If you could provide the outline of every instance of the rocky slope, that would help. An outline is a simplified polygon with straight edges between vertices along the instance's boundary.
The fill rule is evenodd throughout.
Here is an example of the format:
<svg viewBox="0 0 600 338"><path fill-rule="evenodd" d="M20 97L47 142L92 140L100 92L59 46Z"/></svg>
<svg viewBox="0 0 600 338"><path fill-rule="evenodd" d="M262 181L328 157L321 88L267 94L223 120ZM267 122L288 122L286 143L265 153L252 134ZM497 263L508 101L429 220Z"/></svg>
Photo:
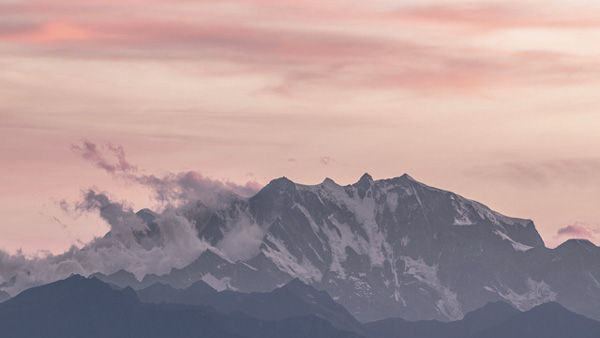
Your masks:
<svg viewBox="0 0 600 338"><path fill-rule="evenodd" d="M203 253L194 263L163 276L148 275L140 282L124 271L108 277L98 273L98 278L120 285L141 288L160 282L182 289L199 280L203 280L217 290L254 291L270 291L296 278L320 290L326 291L361 321L371 321L391 317L419 320L423 319L456 320L491 301L505 300L521 311L549 301L559 301L570 309L600 320L600 249L588 241L568 241L554 250L546 248L532 221L504 216L479 203L450 192L427 186L406 175L391 179L375 180L366 173L356 184L341 186L329 179L317 185L301 185L284 178L274 180L253 197L236 201L216 211L199 204L184 215L195 223L199 236L212 244L214 248ZM152 223L151 214L147 212L142 216L146 222Z"/></svg>

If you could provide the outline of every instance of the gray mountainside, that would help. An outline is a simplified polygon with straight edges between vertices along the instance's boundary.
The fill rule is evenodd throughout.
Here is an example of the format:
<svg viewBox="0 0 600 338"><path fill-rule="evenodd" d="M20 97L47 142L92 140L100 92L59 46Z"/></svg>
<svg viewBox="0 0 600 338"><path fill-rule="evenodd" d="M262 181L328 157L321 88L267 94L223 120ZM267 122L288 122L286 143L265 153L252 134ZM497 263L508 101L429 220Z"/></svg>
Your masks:
<svg viewBox="0 0 600 338"><path fill-rule="evenodd" d="M434 319L447 321L461 319L465 313L482 307L490 301L506 301L522 311L549 301L557 301L572 310L600 320L600 249L588 241L570 240L555 249L546 248L532 221L504 216L479 203L449 192L427 186L406 175L391 179L375 180L366 173L357 183L343 187L328 179L317 185L299 185L285 178L273 180L256 195L248 199L241 198L218 210L211 210L200 204L184 215L195 223L199 236L212 244L215 249L206 251L193 263L182 269L174 269L165 276L148 275L141 281L122 271L110 276L94 275L99 278L117 285L143 288L158 282L184 289L200 279L218 290L253 291L270 291L296 278L320 290L326 291L361 321L372 321L390 317L399 317L411 320ZM144 209L137 214L151 225L152 213Z"/></svg>

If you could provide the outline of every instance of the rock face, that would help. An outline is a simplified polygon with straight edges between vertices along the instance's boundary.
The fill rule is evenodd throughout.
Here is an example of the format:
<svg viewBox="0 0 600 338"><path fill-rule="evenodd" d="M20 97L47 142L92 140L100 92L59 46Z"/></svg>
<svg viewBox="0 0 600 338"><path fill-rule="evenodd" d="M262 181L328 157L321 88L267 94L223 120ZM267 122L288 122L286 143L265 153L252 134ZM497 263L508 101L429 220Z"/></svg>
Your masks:
<svg viewBox="0 0 600 338"><path fill-rule="evenodd" d="M216 247L202 254L196 262L163 276L147 275L142 282L124 283L135 288L146 287L159 281L182 289L201 279L217 290L256 291L270 291L296 278L320 290L326 291L361 321L372 321L390 317L399 317L411 320L434 319L445 321L461 319L465 313L480 308L490 301L505 300L521 311L549 301L557 301L570 309L600 320L600 249L588 241L568 241L554 250L546 248L532 221L504 216L479 203L450 192L430 187L406 175L391 179L375 180L365 173L356 184L341 186L329 179L320 184L311 186L297 184L286 178L275 179L250 199L240 199L219 210L210 210L202 205L185 215L195 223L199 235ZM110 283L111 276L96 275ZM130 279L118 276L119 285Z"/></svg>

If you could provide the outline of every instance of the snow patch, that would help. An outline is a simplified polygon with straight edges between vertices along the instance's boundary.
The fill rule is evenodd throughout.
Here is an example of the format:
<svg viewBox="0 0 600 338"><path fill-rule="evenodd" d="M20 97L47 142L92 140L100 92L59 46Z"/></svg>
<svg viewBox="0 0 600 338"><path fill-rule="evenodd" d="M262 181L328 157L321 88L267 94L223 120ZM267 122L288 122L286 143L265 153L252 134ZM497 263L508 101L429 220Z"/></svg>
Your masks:
<svg viewBox="0 0 600 338"><path fill-rule="evenodd" d="M456 215L455 214L453 225L460 226L464 226L476 224L470 218L468 214L464 200L454 198L454 195L451 195L450 198L455 209Z"/></svg>
<svg viewBox="0 0 600 338"><path fill-rule="evenodd" d="M499 236L504 240L505 240L509 241L515 250L518 251L525 252L533 248L534 247L528 246L526 245L515 241L506 234L498 230L494 230L494 233Z"/></svg>
<svg viewBox="0 0 600 338"><path fill-rule="evenodd" d="M219 292L226 290L238 290L230 285L231 279L230 277L224 277L220 279L209 273L206 274L200 279L209 285L214 289Z"/></svg>
<svg viewBox="0 0 600 338"><path fill-rule="evenodd" d="M250 269L254 271L258 271L258 269L244 262L240 262L244 265Z"/></svg>
<svg viewBox="0 0 600 338"><path fill-rule="evenodd" d="M361 224L367 235L367 241L361 241L358 237L353 234L349 227L347 228L354 239L351 247L360 253L366 253L369 257L371 266L375 266L382 267L387 257L384 251L391 252L391 247L386 240L386 235L379 227L376 221L376 217L377 207L374 199L372 195L368 195L361 199L358 195L357 191L355 191L352 199L344 189L332 189L324 192L329 194L329 197L338 203L344 206L356 216L356 220ZM356 246L360 247L360 250L356 250Z"/></svg>
<svg viewBox="0 0 600 338"><path fill-rule="evenodd" d="M491 221L494 225L502 226L502 223L512 225L520 225L524 227L528 225L530 221L522 219L508 217L501 214L492 210L486 206L478 202L457 195L457 201L462 204L463 203L472 206L475 211L482 219L487 219Z"/></svg>
<svg viewBox="0 0 600 338"><path fill-rule="evenodd" d="M401 258L405 263L405 274L411 275L420 282L428 286L437 292L440 298L436 303L436 305L441 314L442 314L451 320L458 320L462 318L464 314L458 301L457 294L453 292L447 287L443 286L438 276L438 266L434 265L430 266L426 264L422 258L416 260L407 256L402 256Z"/></svg>
<svg viewBox="0 0 600 338"><path fill-rule="evenodd" d="M600 282L593 276L591 272L589 272L589 275L594 282L599 289L600 287Z"/></svg>
<svg viewBox="0 0 600 338"><path fill-rule="evenodd" d="M496 293L503 298L508 301L517 308L522 311L526 311L538 305L548 302L555 301L557 297L557 293L552 291L549 285L543 281L538 282L528 277L527 284L527 291L521 295L510 288L504 287L505 291L500 291L495 289Z"/></svg>
<svg viewBox="0 0 600 338"><path fill-rule="evenodd" d="M403 236L400 241L400 243L402 247L406 247L409 244L410 240L408 236Z"/></svg>
<svg viewBox="0 0 600 338"><path fill-rule="evenodd" d="M397 193L390 192L386 192L387 198L387 202L389 209L393 212L395 212L397 209L399 201L399 197Z"/></svg>
<svg viewBox="0 0 600 338"><path fill-rule="evenodd" d="M321 262L325 262L325 261L320 255L317 250L313 247L311 243L308 243L308 245L310 248Z"/></svg>
<svg viewBox="0 0 600 338"><path fill-rule="evenodd" d="M289 252L283 242L269 233L266 237L267 242L271 243L274 247L274 248L269 245L262 246L262 253L270 260L282 271L293 277L297 277L305 283L309 284L320 281L323 276L320 270L316 267L304 255L298 262L296 257Z"/></svg>

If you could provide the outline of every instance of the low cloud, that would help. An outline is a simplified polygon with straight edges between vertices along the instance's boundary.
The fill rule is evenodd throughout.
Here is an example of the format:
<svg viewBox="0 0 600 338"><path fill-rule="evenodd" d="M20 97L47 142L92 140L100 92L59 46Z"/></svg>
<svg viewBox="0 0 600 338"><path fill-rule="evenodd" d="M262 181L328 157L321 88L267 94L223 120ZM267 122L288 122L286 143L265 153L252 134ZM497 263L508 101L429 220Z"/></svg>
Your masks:
<svg viewBox="0 0 600 338"><path fill-rule="evenodd" d="M139 280L146 274L165 274L174 268L182 268L197 259L201 253L210 248L235 260L248 258L256 254L265 231L250 221L232 225L227 229L230 236L227 241L221 241L216 249L200 237L193 216L202 213L218 212L220 207L229 205L231 201L255 194L261 187L257 182L251 182L241 185L232 182L215 180L194 171L166 174L162 176L147 175L126 160L124 148L110 144L98 145L89 141L72 146L73 151L91 164L116 178L148 187L156 199L162 203L162 211L156 212L146 209L136 212L130 203L112 198L108 193L90 189L83 191L81 200L73 202L62 200L57 204L65 213L74 217L87 213L97 214L111 227L105 236L96 238L80 247L73 246L63 254L55 255L48 253L35 257L29 257L20 252L12 255L0 250L0 289L14 295L27 288L65 278L74 273L88 275L97 272L110 274L122 269L132 272ZM64 224L56 219L58 224Z"/></svg>
<svg viewBox="0 0 600 338"><path fill-rule="evenodd" d="M41 257L28 257L20 252L14 255L0 251L0 289L8 292L13 296L27 288L67 277L73 273L88 275L95 272L112 273L122 269L132 272L139 280L148 273L161 274L167 273L173 268L180 268L189 264L211 246L198 237L194 224L180 214L176 208L169 206L159 214L154 214L153 224L155 229L150 229L147 223L130 208L123 204L112 200L104 194L90 190L85 193L82 201L72 203L71 210L90 212L96 212L110 225L110 230L105 236L96 238L79 248L74 246L62 254L58 255L47 254Z"/></svg>
<svg viewBox="0 0 600 338"><path fill-rule="evenodd" d="M260 251L260 246L266 233L266 229L261 228L258 224L249 219L242 218L239 222L233 225L225 234L224 239L217 244L217 248L228 256L232 260L247 260L257 255Z"/></svg>

